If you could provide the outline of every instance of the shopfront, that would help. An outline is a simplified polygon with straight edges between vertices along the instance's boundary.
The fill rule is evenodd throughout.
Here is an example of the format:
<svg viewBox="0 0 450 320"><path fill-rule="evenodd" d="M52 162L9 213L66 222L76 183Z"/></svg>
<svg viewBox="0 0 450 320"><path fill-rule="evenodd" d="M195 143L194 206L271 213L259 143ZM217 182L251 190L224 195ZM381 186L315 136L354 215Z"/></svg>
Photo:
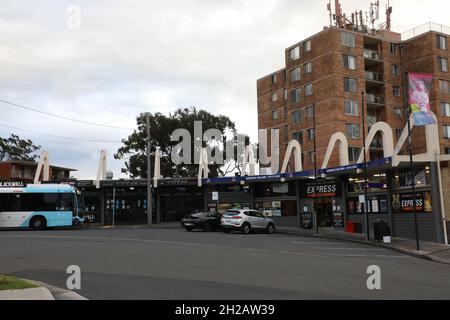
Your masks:
<svg viewBox="0 0 450 320"><path fill-rule="evenodd" d="M315 225L314 219L315 219L314 213L316 211L319 227L331 227L344 228L344 208L342 194L342 182L339 178L331 177L329 178L320 178L316 180L312 179L301 181L300 186L302 199L301 200L301 225L306 227Z"/></svg>

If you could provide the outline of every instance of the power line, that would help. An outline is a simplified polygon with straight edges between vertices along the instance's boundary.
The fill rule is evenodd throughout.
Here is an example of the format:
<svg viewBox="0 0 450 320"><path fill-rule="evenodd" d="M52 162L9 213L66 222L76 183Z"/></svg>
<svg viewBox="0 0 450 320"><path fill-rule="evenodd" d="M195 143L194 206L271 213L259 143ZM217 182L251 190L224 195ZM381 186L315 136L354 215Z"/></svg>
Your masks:
<svg viewBox="0 0 450 320"><path fill-rule="evenodd" d="M134 128L125 127L109 125L98 123L81 120L68 117L59 115L29 107L24 106L16 103L0 99L0 102L19 108L38 113L53 117L84 124L101 127L118 129L127 130L133 130Z"/></svg>
<svg viewBox="0 0 450 320"><path fill-rule="evenodd" d="M16 130L32 133L50 137L54 138L67 140L81 142L102 143L104 143L117 144L121 142L117 141L100 140L88 139L84 139L69 137L56 135L48 134L44 133L16 127L0 123L0 126Z"/></svg>

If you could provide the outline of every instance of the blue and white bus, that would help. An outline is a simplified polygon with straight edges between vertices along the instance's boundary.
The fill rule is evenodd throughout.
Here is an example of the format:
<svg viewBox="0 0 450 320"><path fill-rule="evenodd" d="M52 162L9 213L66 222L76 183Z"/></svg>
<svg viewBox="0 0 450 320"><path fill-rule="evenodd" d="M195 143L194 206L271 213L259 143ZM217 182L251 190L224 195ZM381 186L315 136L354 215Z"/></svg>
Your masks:
<svg viewBox="0 0 450 320"><path fill-rule="evenodd" d="M0 188L0 228L21 228L44 229L54 227L65 227L82 224L83 219L79 214L76 189L69 185L41 184L43 185L31 185L21 188Z"/></svg>

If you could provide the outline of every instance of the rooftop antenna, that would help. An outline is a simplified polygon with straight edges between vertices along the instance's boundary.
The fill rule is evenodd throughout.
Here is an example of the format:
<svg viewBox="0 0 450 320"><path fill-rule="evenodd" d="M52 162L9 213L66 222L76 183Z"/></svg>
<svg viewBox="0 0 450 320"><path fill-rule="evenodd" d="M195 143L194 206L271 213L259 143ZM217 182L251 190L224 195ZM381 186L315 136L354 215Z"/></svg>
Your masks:
<svg viewBox="0 0 450 320"><path fill-rule="evenodd" d="M390 5L390 1L388 0L387 8L386 13L386 30L390 31L391 29L391 16L393 11L393 7L391 6Z"/></svg>
<svg viewBox="0 0 450 320"><path fill-rule="evenodd" d="M329 0L329 3L327 5L327 10L329 11L330 27L332 27L332 18L333 14L332 16L331 0Z"/></svg>

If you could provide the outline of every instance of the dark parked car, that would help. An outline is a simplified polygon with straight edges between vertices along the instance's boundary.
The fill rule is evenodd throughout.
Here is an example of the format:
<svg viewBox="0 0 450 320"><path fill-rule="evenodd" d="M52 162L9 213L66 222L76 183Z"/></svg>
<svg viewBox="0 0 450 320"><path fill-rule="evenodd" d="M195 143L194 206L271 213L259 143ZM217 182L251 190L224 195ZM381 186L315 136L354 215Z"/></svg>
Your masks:
<svg viewBox="0 0 450 320"><path fill-rule="evenodd" d="M220 227L221 215L213 212L197 212L189 215L183 218L180 225L188 231L192 231L194 229L201 229L205 231L217 231Z"/></svg>

